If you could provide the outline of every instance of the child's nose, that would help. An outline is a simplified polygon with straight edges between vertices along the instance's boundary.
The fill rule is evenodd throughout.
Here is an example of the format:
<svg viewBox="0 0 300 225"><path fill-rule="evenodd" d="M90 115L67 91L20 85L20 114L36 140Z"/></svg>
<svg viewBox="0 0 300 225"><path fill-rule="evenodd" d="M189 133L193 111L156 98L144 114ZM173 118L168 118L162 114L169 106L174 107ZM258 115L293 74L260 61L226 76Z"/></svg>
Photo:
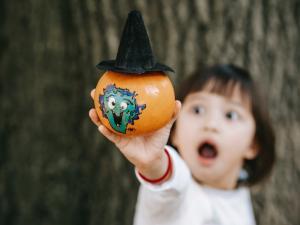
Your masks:
<svg viewBox="0 0 300 225"><path fill-rule="evenodd" d="M219 124L218 118L217 120L216 116L211 115L207 115L203 123L203 130L213 132L217 132L219 131L218 126L219 128L218 122Z"/></svg>

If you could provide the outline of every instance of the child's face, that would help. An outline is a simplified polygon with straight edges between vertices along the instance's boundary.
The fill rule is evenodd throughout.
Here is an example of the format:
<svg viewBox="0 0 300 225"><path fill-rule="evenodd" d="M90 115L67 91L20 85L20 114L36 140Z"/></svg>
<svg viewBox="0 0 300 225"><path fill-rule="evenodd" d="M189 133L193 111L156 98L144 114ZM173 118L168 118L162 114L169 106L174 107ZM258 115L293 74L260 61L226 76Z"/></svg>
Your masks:
<svg viewBox="0 0 300 225"><path fill-rule="evenodd" d="M231 189L235 187L244 159L252 159L256 156L257 150L253 142L255 131L255 122L251 112L251 107L249 101L245 101L242 97L238 87L235 88L231 97L227 97L209 92L209 88L188 95L183 104L182 109L177 119L175 132L172 140L178 150L190 169L194 178L199 182L212 187L226 189Z"/></svg>

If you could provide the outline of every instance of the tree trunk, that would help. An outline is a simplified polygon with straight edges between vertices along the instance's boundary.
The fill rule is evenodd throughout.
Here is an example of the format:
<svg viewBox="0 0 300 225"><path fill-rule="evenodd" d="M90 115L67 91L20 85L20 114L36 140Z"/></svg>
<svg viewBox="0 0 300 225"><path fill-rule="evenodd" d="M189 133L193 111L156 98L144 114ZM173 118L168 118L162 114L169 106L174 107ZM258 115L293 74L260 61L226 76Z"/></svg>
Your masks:
<svg viewBox="0 0 300 225"><path fill-rule="evenodd" d="M253 199L258 223L275 225L300 224L299 210L300 136L300 78L300 2L296 0L254 0L218 1L214 0L158 1L60 0L47 1L29 0L27 2L2 0L0 4L0 149L0 224L11 225L61 225L132 224L132 220L138 185L132 167L110 143L101 136L88 118L88 109L94 105L89 96L90 90L94 88L100 76L94 65L103 59L115 59L122 31L128 12L133 8L141 11L149 34L154 52L158 60L174 68L177 72L171 77L176 85L195 68L199 60L205 63L235 63L248 69L265 90L277 134L277 163L272 177L269 182L253 190Z"/></svg>

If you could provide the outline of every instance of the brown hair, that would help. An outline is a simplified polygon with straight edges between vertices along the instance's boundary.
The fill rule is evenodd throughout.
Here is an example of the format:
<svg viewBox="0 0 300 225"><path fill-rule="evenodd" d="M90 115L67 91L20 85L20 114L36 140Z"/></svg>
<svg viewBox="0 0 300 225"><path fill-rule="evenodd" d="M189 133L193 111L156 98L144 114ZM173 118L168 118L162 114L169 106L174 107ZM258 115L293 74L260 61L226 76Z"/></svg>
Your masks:
<svg viewBox="0 0 300 225"><path fill-rule="evenodd" d="M275 137L273 128L272 128L267 109L262 97L260 94L257 86L247 71L241 68L231 64L224 65L216 65L198 69L182 83L179 89L177 98L184 103L185 99L189 94L203 90L209 82L212 82L211 92L227 96L231 96L233 90L238 84L243 98L246 98L250 100L252 113L255 121L256 127L254 138L254 142L258 148L258 154L253 160L245 160L244 164L244 168L248 173L248 177L245 183L251 186L261 181L269 175L273 167L275 160ZM168 144L172 145L171 141L176 125L176 123L172 129Z"/></svg>

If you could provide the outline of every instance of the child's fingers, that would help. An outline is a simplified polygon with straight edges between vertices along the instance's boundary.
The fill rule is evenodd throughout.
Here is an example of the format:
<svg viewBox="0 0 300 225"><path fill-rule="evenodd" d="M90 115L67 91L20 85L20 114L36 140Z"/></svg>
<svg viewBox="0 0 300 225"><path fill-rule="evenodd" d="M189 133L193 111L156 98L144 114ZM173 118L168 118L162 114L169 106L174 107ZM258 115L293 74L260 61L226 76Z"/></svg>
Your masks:
<svg viewBox="0 0 300 225"><path fill-rule="evenodd" d="M93 108L89 110L89 116L92 121L95 125L99 127L101 124L100 120L97 114L95 109Z"/></svg>
<svg viewBox="0 0 300 225"><path fill-rule="evenodd" d="M90 109L89 114L90 117L93 123L97 126L98 126L98 129L107 139L116 144L119 144L121 137L115 134L110 131L105 127L102 125L97 114L95 109Z"/></svg>
<svg viewBox="0 0 300 225"><path fill-rule="evenodd" d="M121 137L115 134L102 125L101 124L98 128L98 129L106 138L112 142L117 145L120 143Z"/></svg>
<svg viewBox="0 0 300 225"><path fill-rule="evenodd" d="M95 93L95 89L93 89L90 93L90 94L92 98L93 99L94 99Z"/></svg>
<svg viewBox="0 0 300 225"><path fill-rule="evenodd" d="M177 117L181 109L181 105L182 107L181 101L177 100L175 102L175 112L174 113L175 117Z"/></svg>
<svg viewBox="0 0 300 225"><path fill-rule="evenodd" d="M180 111L181 107L181 103L178 99L177 101L176 99L174 112L172 118L168 124L167 127L170 128L171 128L173 124L176 120Z"/></svg>
<svg viewBox="0 0 300 225"><path fill-rule="evenodd" d="M177 101L176 99L174 112L172 118L167 125L167 128L170 129L175 121L176 121L177 118L181 108L181 103L178 99Z"/></svg>
<svg viewBox="0 0 300 225"><path fill-rule="evenodd" d="M178 100L176 100L175 103L175 107L174 112L172 118L171 122L172 120L172 124L177 118L181 108L181 102Z"/></svg>

